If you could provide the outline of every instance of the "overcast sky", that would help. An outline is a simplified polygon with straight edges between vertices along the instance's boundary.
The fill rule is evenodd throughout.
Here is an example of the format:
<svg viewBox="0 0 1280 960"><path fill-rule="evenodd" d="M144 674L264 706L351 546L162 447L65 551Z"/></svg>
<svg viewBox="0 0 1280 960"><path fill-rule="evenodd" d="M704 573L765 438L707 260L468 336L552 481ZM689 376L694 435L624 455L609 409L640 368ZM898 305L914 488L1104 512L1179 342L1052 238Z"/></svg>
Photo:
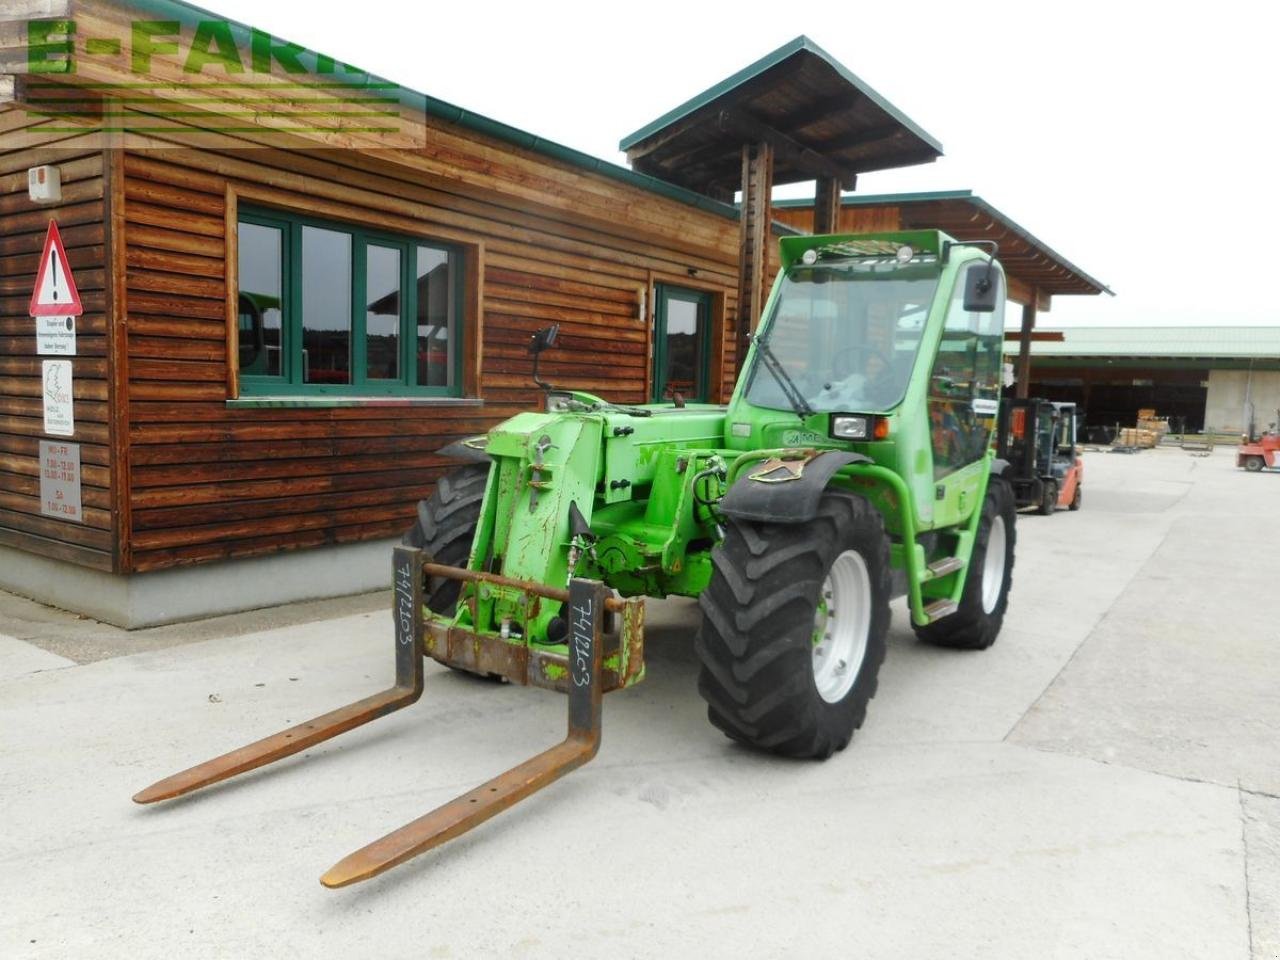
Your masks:
<svg viewBox="0 0 1280 960"><path fill-rule="evenodd" d="M946 156L932 164L860 177L859 193L971 189L1119 296L1058 298L1041 324L1280 324L1272 279L1280 224L1276 47L1280 37L1280 5L1270 3L986 2L791 2L764 4L659 0L629 5L594 2L443 2L368 0L359 5L312 0L200 0L203 6L367 69L392 81L622 165L619 139L788 41L804 33L941 142Z"/></svg>

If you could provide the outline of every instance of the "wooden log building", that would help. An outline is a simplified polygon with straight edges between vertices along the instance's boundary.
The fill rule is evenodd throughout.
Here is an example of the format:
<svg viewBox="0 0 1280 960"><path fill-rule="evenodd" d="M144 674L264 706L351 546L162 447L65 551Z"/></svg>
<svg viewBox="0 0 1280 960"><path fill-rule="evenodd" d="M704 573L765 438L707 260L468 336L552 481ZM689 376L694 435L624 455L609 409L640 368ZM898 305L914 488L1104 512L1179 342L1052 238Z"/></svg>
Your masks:
<svg viewBox="0 0 1280 960"><path fill-rule="evenodd" d="M691 399L724 401L732 389L742 334L756 321L777 233L769 208L770 183L816 179L829 199L861 172L935 159L941 147L805 37L793 41L630 137L633 169L613 165L415 92L175 0L11 0L0 34L0 586L128 627L378 587L386 580L387 539L399 536L447 463L436 451L537 403L526 344L542 325L561 323L561 345L542 359L542 376L624 402L656 401L678 390ZM50 221L57 223L83 304L72 363L74 434L50 436L43 351L28 309ZM47 446L52 440L78 447L80 512L73 520L49 510ZM733 170L742 172L744 215L733 202ZM52 198L32 186L37 175L54 179Z"/></svg>

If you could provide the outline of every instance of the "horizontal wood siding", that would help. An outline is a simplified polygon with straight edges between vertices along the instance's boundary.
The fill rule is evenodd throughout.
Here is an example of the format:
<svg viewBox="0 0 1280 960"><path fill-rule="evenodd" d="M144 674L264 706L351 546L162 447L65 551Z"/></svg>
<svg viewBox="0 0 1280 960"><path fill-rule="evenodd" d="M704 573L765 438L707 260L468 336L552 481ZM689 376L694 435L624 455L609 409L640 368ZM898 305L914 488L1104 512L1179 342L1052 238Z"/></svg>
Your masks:
<svg viewBox="0 0 1280 960"><path fill-rule="evenodd" d="M104 211L104 159L101 152L67 137L49 140L48 145L0 151L0 544L103 570L112 570L115 551L110 463L109 362L107 307L107 241ZM77 355L73 359L75 436L70 438L49 436L43 431L42 358L36 353L35 322L27 312L50 219L57 221L86 313L77 321ZM41 514L39 442L43 439L65 440L81 445L83 524L47 517ZM27 169L47 163L60 167L64 201L58 205L35 205L28 198ZM0 112L0 138L38 122L19 109Z"/></svg>
<svg viewBox="0 0 1280 960"><path fill-rule="evenodd" d="M532 332L554 321L562 325L557 349L542 356L541 375L554 384L594 391L624 403L647 400L654 278L689 277L725 296L722 339L731 346L736 287L737 223L507 147L442 131L426 150L389 159L347 152L147 150L124 157L127 233L129 488L131 568L140 570L398 535L411 523L416 505L448 466L434 451L538 403L527 347ZM372 406L330 409L229 407L225 262L230 247L225 223L229 193L245 202L457 243L482 252L482 338L469 328L466 353L483 357L475 378L484 405ZM732 363L725 363L722 382L732 386Z"/></svg>
<svg viewBox="0 0 1280 960"><path fill-rule="evenodd" d="M900 209L895 206L862 207L842 206L838 213L836 231L842 233L859 233L902 230ZM773 207L773 216L775 220L797 229L811 233L813 229L814 212L812 207Z"/></svg>

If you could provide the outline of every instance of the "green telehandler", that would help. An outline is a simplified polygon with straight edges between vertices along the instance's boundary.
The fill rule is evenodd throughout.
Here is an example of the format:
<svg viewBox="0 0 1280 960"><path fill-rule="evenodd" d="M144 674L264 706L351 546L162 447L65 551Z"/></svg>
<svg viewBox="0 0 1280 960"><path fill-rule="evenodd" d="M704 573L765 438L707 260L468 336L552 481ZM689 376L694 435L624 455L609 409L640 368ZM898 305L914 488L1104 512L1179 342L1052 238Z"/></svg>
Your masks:
<svg viewBox="0 0 1280 960"><path fill-rule="evenodd" d="M792 757L825 758L845 747L863 722L883 658L892 597L906 595L913 630L925 642L962 649L986 649L998 636L1008 600L1015 546L1015 499L991 448L1003 375L1004 276L991 243L957 242L937 230L782 239L781 268L728 407L681 402L626 407L586 393L555 389L538 378L538 355L555 346L557 327L542 330L532 340L534 380L546 390L544 412L526 412L442 451L466 464L441 480L394 556L395 687L161 781L133 798L141 804L175 797L289 755L413 702L422 694L424 655L458 670L567 692L569 730L563 742L344 859L321 878L327 887L364 880L461 834L591 759L600 744L602 695L638 683L644 676L643 598L676 595L700 598L699 685L711 722L734 741Z"/></svg>

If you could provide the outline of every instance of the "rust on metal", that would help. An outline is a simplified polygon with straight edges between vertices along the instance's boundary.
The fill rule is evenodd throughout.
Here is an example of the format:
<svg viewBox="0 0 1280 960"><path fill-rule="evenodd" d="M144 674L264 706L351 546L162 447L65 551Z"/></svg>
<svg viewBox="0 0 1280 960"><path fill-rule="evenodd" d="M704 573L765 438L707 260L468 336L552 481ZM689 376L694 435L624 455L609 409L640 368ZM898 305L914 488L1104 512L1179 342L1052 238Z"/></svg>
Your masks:
<svg viewBox="0 0 1280 960"><path fill-rule="evenodd" d="M549 684L558 675L568 693L568 732L562 742L342 860L321 878L324 886L339 887L367 879L470 830L592 759L600 749L603 695L608 684L619 685L620 678L603 670L605 645L602 626L606 609L622 606L599 581L573 580L564 595L569 622L568 655L554 655L481 637L423 622L423 571L450 576L454 569L426 563L422 551L400 547L395 550L395 583L396 685L385 691L229 753L154 784L133 797L139 804L174 798L281 759L417 701L423 690L423 652L438 656L438 645L468 657L467 668L501 672L523 666L525 682L535 675Z"/></svg>
<svg viewBox="0 0 1280 960"><path fill-rule="evenodd" d="M509 642L493 636L479 635L460 627L453 627L437 622L425 622L423 631L424 647L427 654L437 661L451 667L485 675L500 676L515 684L569 692L569 656L550 650L540 650L520 642ZM606 693L629 684L628 676L605 667L602 672L602 686ZM607 658L620 652L621 636L605 636L602 640L603 655Z"/></svg>
<svg viewBox="0 0 1280 960"><path fill-rule="evenodd" d="M569 702L567 735L562 742L341 860L321 878L322 884L333 889L368 879L459 836L500 813L592 759L599 750L602 725L602 623L609 591L598 582L573 580L569 592Z"/></svg>
<svg viewBox="0 0 1280 960"><path fill-rule="evenodd" d="M639 681L644 671L644 613L645 607L643 598L630 598L625 601L621 634L621 641L627 644L625 670L620 686L629 686Z"/></svg>
<svg viewBox="0 0 1280 960"><path fill-rule="evenodd" d="M416 702L423 692L423 661L421 641L422 577L423 554L419 550L397 547L394 554L394 599L396 685L389 689L223 755L160 781L136 794L132 799L141 805L175 798L289 756Z"/></svg>
<svg viewBox="0 0 1280 960"><path fill-rule="evenodd" d="M533 596L543 597L564 603L569 600L569 591L529 581L506 577L489 573L434 563L425 563L423 569L427 575L466 582L483 583L516 589ZM609 596L604 608L612 612L623 612L626 601Z"/></svg>

